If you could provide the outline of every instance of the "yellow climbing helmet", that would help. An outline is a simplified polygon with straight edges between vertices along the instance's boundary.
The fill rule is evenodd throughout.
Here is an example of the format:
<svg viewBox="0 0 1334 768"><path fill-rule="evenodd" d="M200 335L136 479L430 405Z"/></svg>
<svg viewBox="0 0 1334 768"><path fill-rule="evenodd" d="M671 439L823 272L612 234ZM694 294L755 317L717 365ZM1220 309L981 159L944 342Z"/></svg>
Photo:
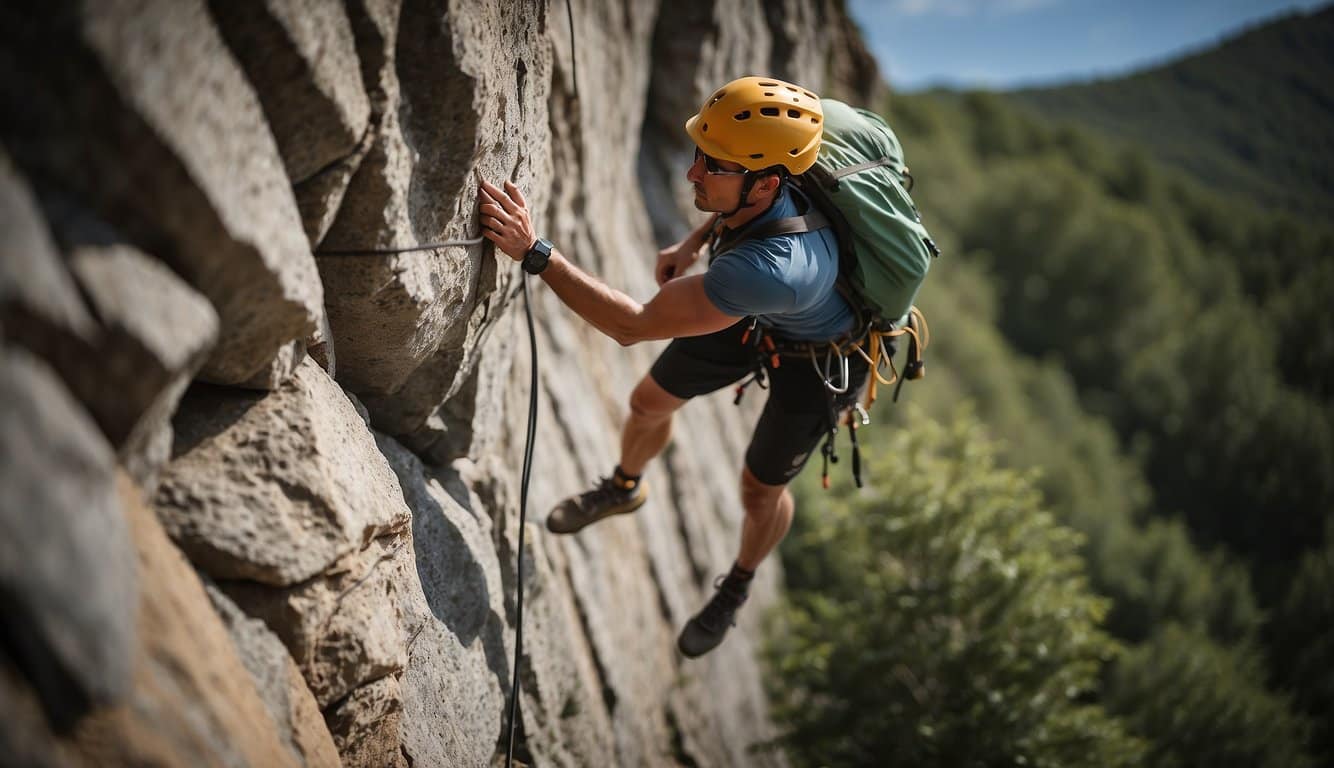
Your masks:
<svg viewBox="0 0 1334 768"><path fill-rule="evenodd" d="M734 80L721 87L708 98L697 114L686 122L686 132L704 153L716 158L737 163L753 172L781 164L793 175L802 174L815 163L822 138L824 117L818 96L799 86L772 78L752 76Z"/></svg>

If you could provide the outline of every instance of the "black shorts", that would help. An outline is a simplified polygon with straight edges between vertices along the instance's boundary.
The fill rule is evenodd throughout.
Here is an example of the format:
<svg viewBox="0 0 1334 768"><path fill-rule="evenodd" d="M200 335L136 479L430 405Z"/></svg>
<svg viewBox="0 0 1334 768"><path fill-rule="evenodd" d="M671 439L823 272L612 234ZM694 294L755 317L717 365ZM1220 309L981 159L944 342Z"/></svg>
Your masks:
<svg viewBox="0 0 1334 768"><path fill-rule="evenodd" d="M760 482L771 485L784 485L797 475L830 427L830 402L821 378L808 359L784 356L776 369L764 361L768 399L752 436L745 458L746 467ZM651 367L650 374L655 382L670 394L683 399L710 393L739 381L753 373L756 366L756 351L740 341L750 320L744 320L728 328L708 335L674 339ZM869 366L859 355L849 356L849 377L852 383L845 394L834 396L834 411L840 411L854 403L868 376ZM753 385L746 390L749 397L764 391Z"/></svg>

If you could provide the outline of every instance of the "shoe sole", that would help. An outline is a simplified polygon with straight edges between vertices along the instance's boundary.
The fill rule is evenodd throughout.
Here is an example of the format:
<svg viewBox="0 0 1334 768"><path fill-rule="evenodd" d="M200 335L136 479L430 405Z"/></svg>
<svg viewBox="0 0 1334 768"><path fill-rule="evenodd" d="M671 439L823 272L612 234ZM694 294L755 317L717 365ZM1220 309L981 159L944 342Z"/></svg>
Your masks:
<svg viewBox="0 0 1334 768"><path fill-rule="evenodd" d="M578 526L571 528L552 528L553 517L549 514L546 522L546 528L552 533L563 535L574 534L591 525L605 519L613 516L632 513L641 507L647 500L647 494L640 497L635 501L627 505L610 509L587 521Z"/></svg>

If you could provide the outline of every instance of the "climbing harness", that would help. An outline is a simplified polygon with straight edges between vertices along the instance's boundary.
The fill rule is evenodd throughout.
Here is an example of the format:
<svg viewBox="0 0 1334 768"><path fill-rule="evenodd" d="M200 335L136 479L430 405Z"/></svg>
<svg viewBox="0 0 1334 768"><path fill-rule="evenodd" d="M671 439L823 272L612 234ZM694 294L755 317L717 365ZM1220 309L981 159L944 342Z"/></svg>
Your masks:
<svg viewBox="0 0 1334 768"><path fill-rule="evenodd" d="M828 410L829 432L821 449L823 461L822 487L829 488L829 465L839 463L836 445L840 411L851 409L847 421L852 452L852 472L856 487L862 487L860 450L856 430L871 423L868 411L878 397L878 385L896 386L892 399L897 402L903 382L909 379L920 379L926 374L922 353L929 342L929 330L921 311L913 307L903 325L879 327L868 322L861 331L841 340L822 342L793 341L778 339L755 317L751 318L741 337L741 344L752 348L755 354L753 373L735 388L734 404L739 405L749 387L754 384L766 390L766 363L769 369L779 369L784 357L799 359L809 363L821 383ZM851 391L852 377L849 363L854 354L867 361L869 375L865 403L855 401L848 405L844 402ZM901 374L893 363L894 341L902 337L908 338L907 361Z"/></svg>

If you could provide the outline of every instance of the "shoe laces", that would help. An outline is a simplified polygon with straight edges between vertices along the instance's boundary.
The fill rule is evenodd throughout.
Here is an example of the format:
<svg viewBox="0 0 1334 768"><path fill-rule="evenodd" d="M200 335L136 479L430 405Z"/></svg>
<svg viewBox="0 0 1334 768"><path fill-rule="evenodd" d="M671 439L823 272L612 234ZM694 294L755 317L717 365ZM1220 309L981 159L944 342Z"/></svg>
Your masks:
<svg viewBox="0 0 1334 768"><path fill-rule="evenodd" d="M709 629L715 631L725 626L735 626L735 614L748 597L745 593L739 594L733 590L724 588L727 578L726 574L720 574L714 581L715 593L698 616L698 622Z"/></svg>
<svg viewBox="0 0 1334 768"><path fill-rule="evenodd" d="M586 493L585 498L587 502L598 502L619 497L623 497L633 492L633 488L626 489L618 486L611 475L599 478L594 488Z"/></svg>

